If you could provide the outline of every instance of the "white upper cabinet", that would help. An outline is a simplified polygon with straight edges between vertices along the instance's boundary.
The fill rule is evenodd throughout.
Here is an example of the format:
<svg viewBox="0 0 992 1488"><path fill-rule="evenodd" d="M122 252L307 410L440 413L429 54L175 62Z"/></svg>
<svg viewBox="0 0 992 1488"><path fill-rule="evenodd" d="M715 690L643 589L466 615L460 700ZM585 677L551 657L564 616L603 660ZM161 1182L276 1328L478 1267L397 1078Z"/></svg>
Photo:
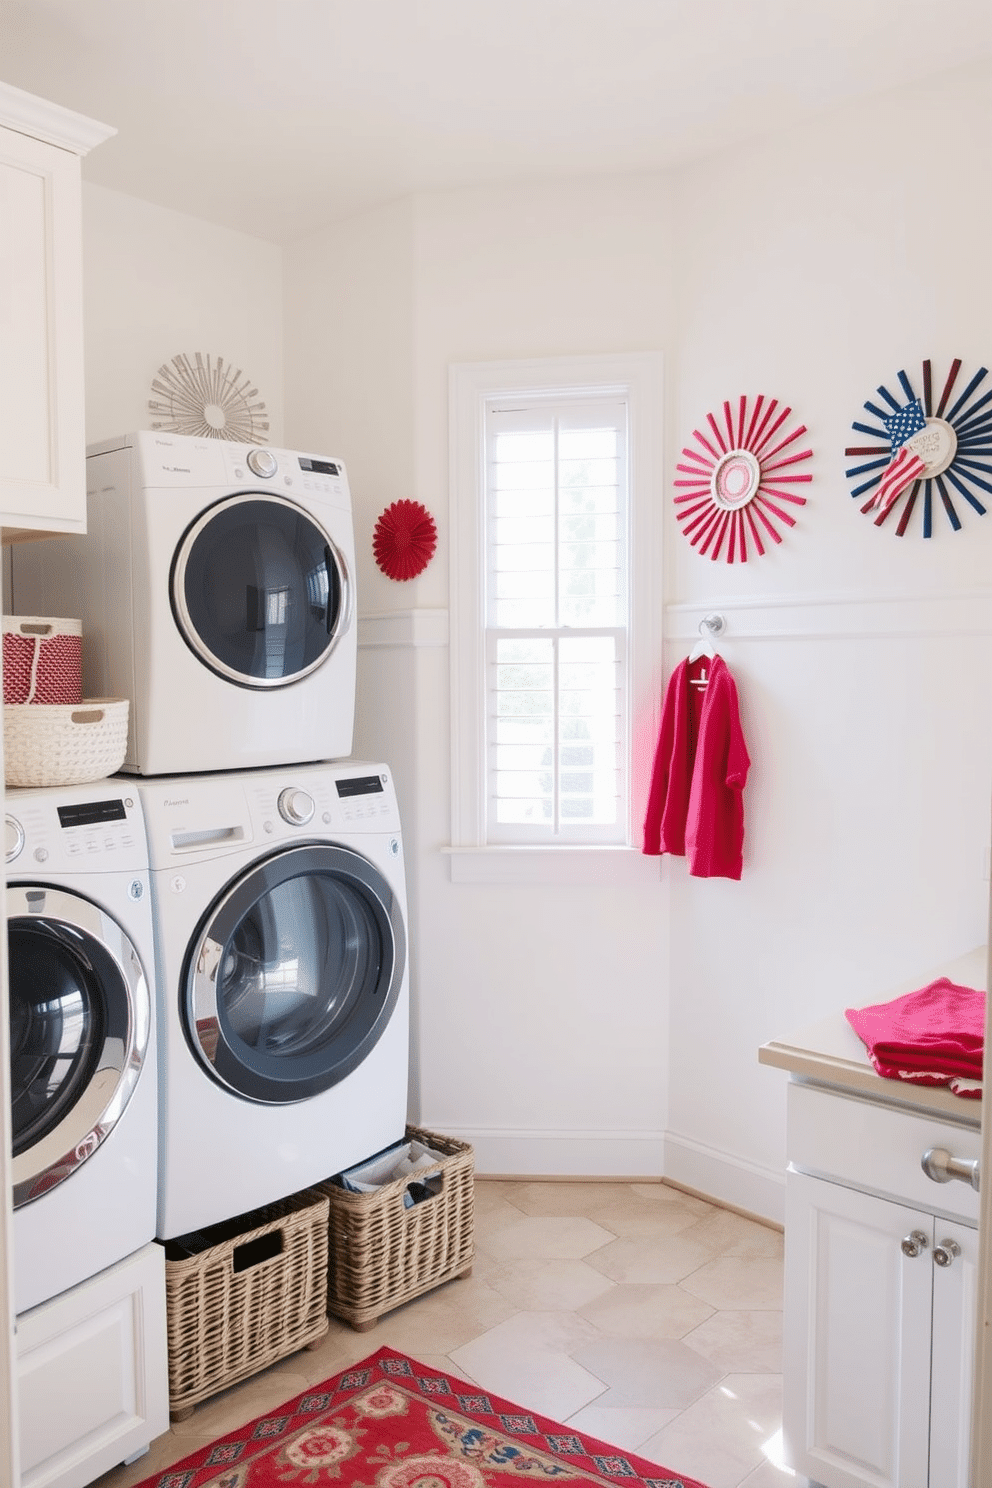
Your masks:
<svg viewBox="0 0 992 1488"><path fill-rule="evenodd" d="M0 522L6 538L17 538L17 529L62 532L85 531L85 447L82 320L81 157L116 131L0 82L0 452Z"/></svg>

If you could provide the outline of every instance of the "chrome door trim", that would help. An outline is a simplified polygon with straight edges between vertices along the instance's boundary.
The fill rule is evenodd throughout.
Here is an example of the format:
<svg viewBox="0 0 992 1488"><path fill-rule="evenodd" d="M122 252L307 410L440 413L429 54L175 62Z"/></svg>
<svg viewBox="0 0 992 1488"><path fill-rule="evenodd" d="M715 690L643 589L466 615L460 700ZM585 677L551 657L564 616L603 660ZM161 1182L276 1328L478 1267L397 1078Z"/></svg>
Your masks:
<svg viewBox="0 0 992 1488"><path fill-rule="evenodd" d="M55 1128L12 1160L14 1209L18 1208L63 1182L96 1151L116 1125L133 1094L147 1054L151 1025L151 993L137 949L115 919L90 901L72 892L40 884L11 884L6 889L6 921L27 920L42 925L53 938L78 954L80 944L98 944L109 956L120 982L115 990L122 1014L109 1029L91 1081Z"/></svg>
<svg viewBox="0 0 992 1488"><path fill-rule="evenodd" d="M353 616L354 588L348 566L343 553L314 513L297 503L275 493L256 490L225 497L204 510L185 532L176 550L171 572L171 596L174 613L183 639L210 670L240 686L253 690L270 690L295 683L315 671L330 657L338 642L351 626ZM191 551L195 541L220 511L260 500L284 507L307 520L321 536L338 569L341 587L341 602L338 620L329 636L328 646L306 667L286 677L270 678L250 677L221 661L200 636L190 614L185 595L185 573Z"/></svg>

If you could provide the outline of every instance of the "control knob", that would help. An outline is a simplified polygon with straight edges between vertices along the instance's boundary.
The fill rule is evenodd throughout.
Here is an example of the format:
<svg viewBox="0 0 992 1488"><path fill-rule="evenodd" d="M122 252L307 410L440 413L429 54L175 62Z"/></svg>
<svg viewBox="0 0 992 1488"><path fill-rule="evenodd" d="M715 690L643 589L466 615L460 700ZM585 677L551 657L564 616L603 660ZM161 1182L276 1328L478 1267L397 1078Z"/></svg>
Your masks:
<svg viewBox="0 0 992 1488"><path fill-rule="evenodd" d="M12 862L19 854L24 846L25 836L22 826L17 819L7 814L5 821L5 852L6 862Z"/></svg>
<svg viewBox="0 0 992 1488"><path fill-rule="evenodd" d="M247 456L247 463L252 472L260 478L270 478L276 474L278 469L278 462L274 454L269 449L252 449Z"/></svg>
<svg viewBox="0 0 992 1488"><path fill-rule="evenodd" d="M280 792L277 802L279 813L286 822L292 825L303 825L310 821L315 811L314 799L305 791L298 788L288 787Z"/></svg>

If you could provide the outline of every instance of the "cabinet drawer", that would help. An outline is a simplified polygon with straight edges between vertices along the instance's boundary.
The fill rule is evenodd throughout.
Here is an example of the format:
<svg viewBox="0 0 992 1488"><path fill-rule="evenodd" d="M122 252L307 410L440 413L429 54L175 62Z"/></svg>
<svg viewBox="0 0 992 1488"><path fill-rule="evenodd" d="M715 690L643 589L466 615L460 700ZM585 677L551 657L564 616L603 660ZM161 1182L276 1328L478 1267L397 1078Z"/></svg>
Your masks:
<svg viewBox="0 0 992 1488"><path fill-rule="evenodd" d="M981 1157L981 1131L792 1081L788 1088L787 1156L791 1165L796 1169L974 1225L978 1222L979 1194L965 1182L936 1183L921 1168L922 1155L930 1148L944 1148L956 1158L969 1160Z"/></svg>

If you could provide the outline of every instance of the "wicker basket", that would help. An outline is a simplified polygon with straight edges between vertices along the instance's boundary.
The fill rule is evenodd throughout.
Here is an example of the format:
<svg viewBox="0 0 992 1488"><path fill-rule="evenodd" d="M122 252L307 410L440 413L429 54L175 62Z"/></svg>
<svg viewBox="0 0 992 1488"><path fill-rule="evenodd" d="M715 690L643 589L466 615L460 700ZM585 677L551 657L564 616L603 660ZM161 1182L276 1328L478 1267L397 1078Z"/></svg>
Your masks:
<svg viewBox="0 0 992 1488"><path fill-rule="evenodd" d="M96 781L114 773L124 761L127 747L128 699L85 699L79 706L12 704L4 706L4 764L6 785L10 787L43 787Z"/></svg>
<svg viewBox="0 0 992 1488"><path fill-rule="evenodd" d="M213 1226L196 1235L166 1242L166 1292L170 1413L174 1421L188 1418L196 1404L302 1348L316 1346L328 1330L326 1291L328 1200L318 1189L309 1189L225 1224Z"/></svg>
<svg viewBox="0 0 992 1488"><path fill-rule="evenodd" d="M445 1156L437 1165L417 1171L416 1181L430 1187L439 1182L438 1192L407 1208L403 1201L411 1179L399 1178L370 1193L353 1193L332 1182L319 1185L329 1200L328 1310L362 1332L372 1327L381 1315L453 1278L470 1274L474 1252L474 1155L471 1145L415 1127L407 1127L406 1140L417 1140Z"/></svg>
<svg viewBox="0 0 992 1488"><path fill-rule="evenodd" d="M82 699L82 629L80 620L56 617L14 616L4 615L2 619L3 641L3 700L5 704L68 705L78 706Z"/></svg>

